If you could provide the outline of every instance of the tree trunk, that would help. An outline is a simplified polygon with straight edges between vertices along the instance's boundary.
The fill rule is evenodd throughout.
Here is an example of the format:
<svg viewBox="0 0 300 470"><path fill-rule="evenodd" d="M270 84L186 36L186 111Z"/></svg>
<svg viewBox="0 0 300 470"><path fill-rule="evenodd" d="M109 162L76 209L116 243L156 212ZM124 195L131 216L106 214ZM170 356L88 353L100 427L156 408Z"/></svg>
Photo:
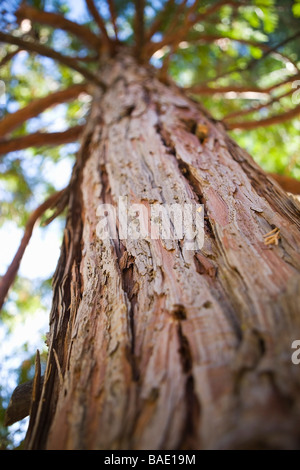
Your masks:
<svg viewBox="0 0 300 470"><path fill-rule="evenodd" d="M291 362L291 343L300 337L300 306L299 205L262 172L247 153L238 147L227 135L224 128L174 86L157 82L151 69L136 65L132 59L123 55L107 62L101 73L101 79L108 84L105 93L95 89L93 105L72 178L69 209L61 254L54 280L53 306L50 317L50 337L49 354L43 389L35 419L27 436L27 449L185 449L298 448L300 444L299 368ZM197 250L187 250L186 240L140 239L99 239L97 208L102 203L116 204L120 196L128 196L128 204L141 203L148 209L153 204L204 204L204 246ZM264 235L276 227L281 231L273 243L266 244Z"/></svg>

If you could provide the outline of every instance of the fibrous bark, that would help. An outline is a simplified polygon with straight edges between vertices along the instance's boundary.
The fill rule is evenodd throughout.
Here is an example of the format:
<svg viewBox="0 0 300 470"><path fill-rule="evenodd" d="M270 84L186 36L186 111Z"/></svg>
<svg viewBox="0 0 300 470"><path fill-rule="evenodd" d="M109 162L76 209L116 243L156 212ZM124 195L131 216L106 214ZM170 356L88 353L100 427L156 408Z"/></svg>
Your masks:
<svg viewBox="0 0 300 470"><path fill-rule="evenodd" d="M249 155L229 138L221 124L214 122L198 104L185 97L176 87L158 82L150 69L137 66L131 58L124 55L107 62L101 72L101 78L108 85L105 92L95 88L93 105L72 177L69 210L61 254L54 280L54 295L50 321L50 339L49 356L38 413L28 441L28 449L167 449L298 448L300 443L299 418L299 369L291 361L291 342L300 337L300 306L299 206L257 167ZM97 208L102 203L116 204L120 196L127 196L130 203L142 203L147 207L154 203L204 204L205 213L204 248L196 251L186 250L186 240L121 239L101 240L97 237ZM276 227L281 231L278 245L264 245L264 235ZM198 134L199 125L207 131L205 137Z"/></svg>

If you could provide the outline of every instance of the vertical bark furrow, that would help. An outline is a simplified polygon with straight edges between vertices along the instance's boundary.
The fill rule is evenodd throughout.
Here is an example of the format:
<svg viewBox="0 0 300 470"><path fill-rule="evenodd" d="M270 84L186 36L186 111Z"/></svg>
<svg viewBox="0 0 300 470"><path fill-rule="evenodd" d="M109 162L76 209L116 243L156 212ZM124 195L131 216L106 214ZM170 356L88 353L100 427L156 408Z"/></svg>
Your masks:
<svg viewBox="0 0 300 470"><path fill-rule="evenodd" d="M197 394L195 392L193 372L193 361L190 346L187 337L183 335L181 323L186 318L178 318L178 325L179 351L183 373L185 374L185 393L186 415L185 421L182 430L182 435L177 448L184 449L192 449L196 447L201 447L201 443L199 439L198 431L201 408Z"/></svg>
<svg viewBox="0 0 300 470"><path fill-rule="evenodd" d="M122 281L122 286L123 290L127 297L129 303L128 306L128 313L131 337L131 344L130 348L128 352L128 359L132 366L132 375L134 381L138 381L139 373L136 359L135 354L135 307L137 303L137 297L139 286L134 268L135 261L133 257L128 255L126 248L123 252L122 256L119 260L120 273Z"/></svg>
<svg viewBox="0 0 300 470"><path fill-rule="evenodd" d="M237 317L235 312L239 309L233 307L235 300L235 291L231 292L231 295L224 298L224 290L222 286L222 282L218 282L218 276L215 266L221 266L222 260L218 259L218 253L223 249L222 244L219 246L216 245L216 240L215 231L212 226L212 222L207 215L207 202L203 195L203 190L200 183L193 174L194 167L183 161L177 153L175 145L172 142L172 137L163 126L161 122L161 118L159 115L159 124L155 127L160 136L162 143L167 149L169 153L175 157L178 163L178 167L181 173L189 185L196 201L203 205L205 216L204 220L205 238L209 241L211 252L208 254L215 260L212 262L200 253L196 253L194 259L196 262L195 266L196 270L199 274L203 274L208 270L210 277L214 277L215 281L209 283L213 292L213 298L222 303L222 309L227 319L232 325L233 329L237 336L237 338L241 338L241 319ZM182 120L188 127L188 131L194 135L197 121L183 118ZM200 263L199 258L203 259L206 268ZM158 112L162 108L157 105ZM238 274L235 269L233 275ZM242 304L238 303L238 308ZM225 278L223 282L226 282L226 276ZM216 287L217 281L219 285ZM241 288L244 288L243 283ZM199 270L199 263L201 266Z"/></svg>

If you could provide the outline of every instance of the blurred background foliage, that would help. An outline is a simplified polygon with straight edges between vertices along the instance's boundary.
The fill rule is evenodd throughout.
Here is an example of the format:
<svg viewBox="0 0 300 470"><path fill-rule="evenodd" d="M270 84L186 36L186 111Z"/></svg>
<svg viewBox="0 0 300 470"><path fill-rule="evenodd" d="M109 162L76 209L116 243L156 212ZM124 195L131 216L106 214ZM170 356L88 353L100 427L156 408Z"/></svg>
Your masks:
<svg viewBox="0 0 300 470"><path fill-rule="evenodd" d="M247 0L237 9L232 8L231 2L205 20L194 25L189 32L187 40L181 42L176 50L166 46L156 51L150 60L153 66L162 70L167 64L169 76L181 86L188 87L200 83L223 87L232 85L249 86L266 88L289 77L293 71L293 64L300 66L300 24L300 0ZM26 427L26 420L7 428L3 426L4 412L15 385L33 378L35 352L37 348L42 352L42 361L46 360L45 337L51 301L51 277L54 270L43 276L38 273L44 259L32 259L33 277L29 278L20 273L11 291L0 318L0 449L20 448ZM61 189L67 184L76 155L78 143L55 147L30 148L24 151L13 152L0 159L0 193L1 199L0 226L6 244L16 231L18 241L30 213L54 191ZM6 54L16 51L16 46L0 44L0 78L5 84L5 94L0 97L0 118L25 106L34 98L38 98L83 80L80 74L50 59L23 51L16 53L12 59L5 63ZM231 135L267 171L280 173L300 179L300 122L298 117L275 125L251 130L232 130ZM88 57L92 54L77 38L66 32L43 25L32 25L28 20L18 21L13 14L21 2L17 0L1 0L0 5L0 28L4 31L15 31L18 35L36 39L62 53L77 57ZM89 110L90 100L89 95L80 95L75 101L51 108L20 126L12 134L13 138L41 130L51 132L64 130L78 123L84 123ZM214 118L220 119L229 114L261 104L261 97L228 94L195 96L210 112ZM97 33L97 28L87 10L84 1L58 0L31 0L26 3L40 9L59 12L76 22L86 25ZM126 0L114 0L120 40L130 45L133 41L134 4ZM260 119L284 112L299 103L292 102L292 95L288 94L279 101L246 115L243 119ZM146 1L145 20L148 28L164 7L166 0ZM179 4L179 0L171 3L159 29L152 39L159 43L172 22L172 9ZM99 0L95 2L106 21L109 34L113 34L107 1ZM55 225L58 248L62 234L64 220L62 215ZM286 84L273 91L272 99L288 92L292 84ZM260 44L271 48L294 36L295 40L290 40L268 55ZM202 0L197 11L204 10L215 1ZM1 259L0 273L4 273L9 261ZM95 69L97 64L86 61L84 65ZM6 252L11 247L1 244L1 251ZM283 55L291 59L284 62ZM38 230L47 231L49 226Z"/></svg>

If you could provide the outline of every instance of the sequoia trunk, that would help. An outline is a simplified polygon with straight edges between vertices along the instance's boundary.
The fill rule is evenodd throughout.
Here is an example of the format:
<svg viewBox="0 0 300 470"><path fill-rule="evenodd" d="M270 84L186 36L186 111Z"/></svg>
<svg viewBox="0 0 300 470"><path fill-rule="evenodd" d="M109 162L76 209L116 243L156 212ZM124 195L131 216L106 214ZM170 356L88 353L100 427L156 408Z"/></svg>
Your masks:
<svg viewBox="0 0 300 470"><path fill-rule="evenodd" d="M101 73L101 79L108 84L105 92L95 89L93 104L72 178L69 209L61 255L54 279L54 295L50 323L49 357L39 406L27 437L27 447L31 449L152 449L296 448L300 445L299 367L291 362L291 342L300 338L300 303L299 208L294 201L261 171L248 154L237 146L227 135L224 128L174 86L157 81L151 69L136 65L131 57L122 56L108 62ZM100 240L97 229L99 218L98 206L103 203L117 205L119 197L128 197L128 204L141 203L148 209L154 204L204 204L204 244L201 249L188 250L186 239L120 238ZM266 245L264 235L275 228L279 228L279 243Z"/></svg>

